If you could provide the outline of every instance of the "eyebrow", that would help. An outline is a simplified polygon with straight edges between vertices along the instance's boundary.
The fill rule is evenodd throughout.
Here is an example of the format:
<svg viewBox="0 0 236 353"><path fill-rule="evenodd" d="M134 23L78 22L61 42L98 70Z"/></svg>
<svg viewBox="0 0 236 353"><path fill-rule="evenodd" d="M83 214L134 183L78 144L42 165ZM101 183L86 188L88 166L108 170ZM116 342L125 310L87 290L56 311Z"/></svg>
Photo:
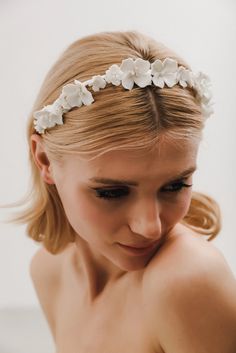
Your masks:
<svg viewBox="0 0 236 353"><path fill-rule="evenodd" d="M95 182L108 185L124 185L135 186L139 186L139 183L129 180L124 180L118 179L120 180L107 178L101 177L94 177L89 179L89 180ZM167 183L170 182L181 179L182 178L196 171L197 167L195 166L192 167L184 171L180 174L168 181Z"/></svg>

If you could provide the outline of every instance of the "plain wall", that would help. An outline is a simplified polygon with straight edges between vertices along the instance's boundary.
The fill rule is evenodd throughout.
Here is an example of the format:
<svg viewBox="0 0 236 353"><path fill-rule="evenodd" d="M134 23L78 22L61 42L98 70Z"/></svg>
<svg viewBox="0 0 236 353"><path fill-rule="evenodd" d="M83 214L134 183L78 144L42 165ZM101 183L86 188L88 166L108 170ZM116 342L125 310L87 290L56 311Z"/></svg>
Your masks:
<svg viewBox="0 0 236 353"><path fill-rule="evenodd" d="M98 1L58 0L16 0L0 1L0 98L1 102L0 155L0 203L14 202L24 195L29 181L28 150L26 139L26 121L43 79L47 72L59 55L71 42L85 35L107 30L138 30L152 36L173 49L189 63L194 71L201 70L209 75L212 81L215 105L215 114L207 121L203 141L200 148L198 160L198 170L195 174L193 190L204 192L215 198L221 206L223 218L223 229L213 243L221 250L235 275L236 271L235 250L236 246L235 217L236 212L235 123L236 106L235 101L236 56L235 52L236 14L234 1L224 0L220 1L206 0L161 1L155 0L137 1L139 0L122 1L102 0ZM29 275L29 262L39 245L27 237L24 226L0 223L0 276L1 280L0 297L0 307L29 306L39 306ZM9 211L0 210L1 220L7 217Z"/></svg>

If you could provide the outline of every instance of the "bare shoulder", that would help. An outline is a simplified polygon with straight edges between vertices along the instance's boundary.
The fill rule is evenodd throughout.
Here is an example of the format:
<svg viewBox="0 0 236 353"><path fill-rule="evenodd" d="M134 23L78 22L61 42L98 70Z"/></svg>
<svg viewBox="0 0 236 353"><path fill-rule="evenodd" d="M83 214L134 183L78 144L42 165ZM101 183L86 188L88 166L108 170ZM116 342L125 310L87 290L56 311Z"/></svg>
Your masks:
<svg viewBox="0 0 236 353"><path fill-rule="evenodd" d="M31 259L30 264L30 274L32 279L34 280L36 279L43 274L45 276L46 273L48 273L48 270L51 270L51 265L55 262L54 259L54 255L52 254L46 249L42 246L35 252L35 253Z"/></svg>
<svg viewBox="0 0 236 353"><path fill-rule="evenodd" d="M35 253L31 259L29 268L31 277L35 286L38 288L42 286L49 285L52 287L58 284L60 276L60 271L62 264L62 258L63 258L62 254L55 254L57 255L52 254L45 248L42 245Z"/></svg>
<svg viewBox="0 0 236 353"><path fill-rule="evenodd" d="M222 253L213 243L206 240L202 235L195 232L183 225L179 224L167 239L167 240L157 252L148 266L145 276L152 281L152 276L156 277L156 274L166 277L167 275L174 280L175 280L183 276L193 275L193 271L199 274L202 265L203 268L209 260L213 265L219 263L227 267L228 265Z"/></svg>
<svg viewBox="0 0 236 353"><path fill-rule="evenodd" d="M48 251L44 246L40 246L40 247L35 253L31 259L30 264L30 274L34 277L39 275L42 273L46 276L47 272L50 277L51 281L52 280L52 276L55 280L59 276L60 272L60 268L62 265L64 259L70 251L72 246L69 243L66 248L61 252L57 254L53 254Z"/></svg>
<svg viewBox="0 0 236 353"><path fill-rule="evenodd" d="M54 255L47 251L44 247L40 247L33 256L31 260L29 269L31 278L41 307L43 311L48 322L49 326L55 340L55 315L57 302L57 298L61 283L61 275L63 263L65 257L66 251L63 251L62 253Z"/></svg>
<svg viewBox="0 0 236 353"><path fill-rule="evenodd" d="M150 320L150 328L154 342L161 343L162 348L165 353L186 353L190 352L197 353L234 353L236 349L236 280L229 266L222 253L212 244L203 239L195 237L191 232L181 237L174 237L161 252L159 260L157 255L151 264L150 271L145 283L148 313Z"/></svg>

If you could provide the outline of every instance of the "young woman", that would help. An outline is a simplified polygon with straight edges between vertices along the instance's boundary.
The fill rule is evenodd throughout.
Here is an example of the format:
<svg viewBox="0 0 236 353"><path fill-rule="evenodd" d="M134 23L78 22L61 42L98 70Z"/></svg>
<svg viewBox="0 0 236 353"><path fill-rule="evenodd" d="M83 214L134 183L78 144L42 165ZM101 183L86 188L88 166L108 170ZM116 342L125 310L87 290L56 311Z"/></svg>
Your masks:
<svg viewBox="0 0 236 353"><path fill-rule="evenodd" d="M212 114L208 77L202 73L193 73L187 63L164 45L137 31L124 32L102 32L82 38L71 44L62 54L46 76L29 118L28 135L32 173L32 184L25 201L31 201L30 205L16 220L29 224L27 230L29 237L43 244L31 260L30 272L39 300L52 332L57 353L236 353L236 281L222 253L210 241L220 232L221 222L219 206L211 197L191 190L199 146L206 119Z"/></svg>

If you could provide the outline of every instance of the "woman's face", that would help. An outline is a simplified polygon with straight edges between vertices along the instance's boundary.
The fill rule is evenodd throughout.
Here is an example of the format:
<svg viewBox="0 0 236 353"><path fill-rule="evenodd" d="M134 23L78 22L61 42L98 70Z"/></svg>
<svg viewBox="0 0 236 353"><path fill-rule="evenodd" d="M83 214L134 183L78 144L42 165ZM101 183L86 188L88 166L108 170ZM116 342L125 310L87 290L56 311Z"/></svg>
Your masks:
<svg viewBox="0 0 236 353"><path fill-rule="evenodd" d="M121 268L127 270L135 270L143 267L155 250L144 255L136 256L127 253L118 243L126 245L144 247L154 242L160 242L168 231L176 225L187 213L191 199L191 193L192 175L196 166L198 143L184 140L179 146L166 142L154 151L145 153L125 151L111 151L91 161L85 161L73 156L67 156L63 167L53 166L53 177L70 224L77 233L79 239L85 241L95 254L107 259Z"/></svg>

